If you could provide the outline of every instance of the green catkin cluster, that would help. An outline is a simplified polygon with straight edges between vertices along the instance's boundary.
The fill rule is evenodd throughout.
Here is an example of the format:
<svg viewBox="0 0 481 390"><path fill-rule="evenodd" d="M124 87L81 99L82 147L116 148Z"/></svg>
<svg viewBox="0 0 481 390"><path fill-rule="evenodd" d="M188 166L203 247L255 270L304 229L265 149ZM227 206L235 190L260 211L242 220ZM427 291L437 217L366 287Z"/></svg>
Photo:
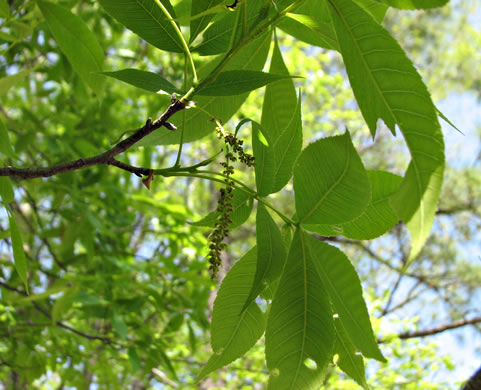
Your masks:
<svg viewBox="0 0 481 390"><path fill-rule="evenodd" d="M225 155L226 161L221 163L224 169L222 173L225 177L225 188L220 189L220 195L216 211L220 213L216 221L214 230L209 237L210 244L209 245L210 250L208 257L210 265L209 270L212 278L215 279L221 264L221 253L226 247L226 243L222 242L229 236L229 231L228 227L232 222L230 218L233 211L233 207L232 203L234 183L230 178L234 173L234 168L231 163L237 161L237 157L233 154L237 154L239 161L250 167L254 166L255 158L244 151L242 147L243 141L238 139L236 136L229 133L219 126L216 130L219 138L224 138L226 146L226 151Z"/></svg>

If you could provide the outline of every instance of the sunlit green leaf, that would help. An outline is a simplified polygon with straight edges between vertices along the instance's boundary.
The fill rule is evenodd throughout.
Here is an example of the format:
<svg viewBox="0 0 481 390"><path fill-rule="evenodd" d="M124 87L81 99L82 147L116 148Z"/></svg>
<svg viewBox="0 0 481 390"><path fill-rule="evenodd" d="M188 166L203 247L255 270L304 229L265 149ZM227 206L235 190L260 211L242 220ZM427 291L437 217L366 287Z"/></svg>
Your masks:
<svg viewBox="0 0 481 390"><path fill-rule="evenodd" d="M281 232L263 204L259 202L257 206L256 229L257 257L257 264L253 284L243 309L247 308L255 299L268 283L272 282L280 276L287 256L286 250Z"/></svg>
<svg viewBox="0 0 481 390"><path fill-rule="evenodd" d="M274 151L271 142L267 139L268 134L262 130L261 126L257 122L252 122L252 142L255 161L256 187L259 196L265 196L269 194L273 187L275 178L274 175L275 164L274 157Z"/></svg>
<svg viewBox="0 0 481 390"><path fill-rule="evenodd" d="M211 343L214 353L204 367L199 375L199 380L211 372L228 364L248 351L264 333L265 327L265 321L264 316L255 302L251 303L246 310L241 311L246 300L253 281L256 265L256 248L252 248L231 269L223 281L216 298L212 315L211 334Z"/></svg>
<svg viewBox="0 0 481 390"><path fill-rule="evenodd" d="M268 319L266 333L266 359L270 374L268 390L281 390L314 389L320 388L325 371L332 357L335 337L331 304L322 281L315 269L315 259L311 258L307 244L305 234L297 230L293 239L286 264L273 300ZM315 367L310 367L310 363L315 363Z"/></svg>
<svg viewBox="0 0 481 390"><path fill-rule="evenodd" d="M127 325L120 314L116 311L113 312L112 320L112 324L113 328L117 334L121 339L127 339L128 335L128 327Z"/></svg>
<svg viewBox="0 0 481 390"><path fill-rule="evenodd" d="M318 273L333 304L333 309L344 327L350 336L354 344L366 357L370 357L381 361L385 361L378 347L371 325L369 316L365 302L362 295L362 289L360 281L354 268L349 260L344 253L337 248L329 245L311 236L306 235L306 239L312 259L313 264Z"/></svg>
<svg viewBox="0 0 481 390"><path fill-rule="evenodd" d="M347 72L355 95L367 123L374 137L378 119L382 119L393 133L397 124L405 137L412 159L398 193L393 196L392 205L400 219L405 222L410 232L412 240L410 260L417 256L429 234L433 221L440 193L444 168L444 142L434 106L427 90L418 73L399 45L386 30L374 21L365 11L350 0L329 1L331 13Z"/></svg>
<svg viewBox="0 0 481 390"><path fill-rule="evenodd" d="M440 7L446 5L450 0L376 0L374 1L388 5L392 7L404 9L426 9Z"/></svg>
<svg viewBox="0 0 481 390"><path fill-rule="evenodd" d="M203 56L219 54L228 50L230 45L238 42L242 33L242 28L238 25L239 18L245 16L242 14L238 16L241 7L238 7L235 12L229 12L219 20L215 22L204 31L202 41L194 50ZM246 11L247 15L246 25L250 27L266 17L268 8L263 1L256 1L249 4ZM232 37L234 33L236 37Z"/></svg>
<svg viewBox="0 0 481 390"><path fill-rule="evenodd" d="M334 349L334 353L338 355L337 365L347 374L366 390L370 390L366 382L365 375L365 370L363 358L361 354L357 352L356 348L352 342L348 333L344 328L342 322L337 318L335 318L334 323L336 331L336 340Z"/></svg>
<svg viewBox="0 0 481 390"><path fill-rule="evenodd" d="M102 76L97 73L102 71L104 59L103 49L98 42L96 36L89 29L83 20L78 16L71 13L68 9L54 3L42 0L39 0L37 3L56 41L74 69L88 86L99 95L102 95L105 81Z"/></svg>
<svg viewBox="0 0 481 390"><path fill-rule="evenodd" d="M286 79L270 85L266 89L261 122L262 132L256 135L265 134L265 142L261 145L255 140L254 153L262 153L262 156L254 156L261 159L261 165L256 168L256 174L262 175L262 180L256 178L259 194L263 196L279 191L291 178L294 163L302 148L302 127L300 103L301 98L297 99L293 81ZM270 72L280 74L289 75L289 71L285 65L277 41L276 41L271 61Z"/></svg>
<svg viewBox="0 0 481 390"><path fill-rule="evenodd" d="M9 157L14 157L14 152L12 148L8 134L8 132L2 120L0 118L0 154L3 154Z"/></svg>
<svg viewBox="0 0 481 390"><path fill-rule="evenodd" d="M295 13L288 13L286 18L282 19L278 26L282 30L300 40L313 45L323 47L329 49L334 49L338 50L337 40L331 22L329 11L325 1L311 0L306 0L296 9Z"/></svg>
<svg viewBox="0 0 481 390"><path fill-rule="evenodd" d="M102 72L102 74L119 80L144 90L157 93L162 92L169 94L176 93L183 93L166 79L159 75L151 72L134 69L124 69L113 72Z"/></svg>
<svg viewBox="0 0 481 390"><path fill-rule="evenodd" d="M190 21L190 42L193 42L198 35L205 29L214 16L214 14L203 14L203 15ZM206 11L210 9L223 2L222 0L196 0L192 1L191 10L191 17L195 17L196 15L201 14Z"/></svg>
<svg viewBox="0 0 481 390"><path fill-rule="evenodd" d="M367 171L371 188L372 195L369 205L360 216L350 222L339 224L335 226L329 225L303 225L307 230L318 233L323 236L331 236L342 235L352 239L363 240L372 239L380 236L397 224L399 220L392 208L390 204L390 197L397 191L402 180L399 176L383 171Z"/></svg>
<svg viewBox="0 0 481 390"><path fill-rule="evenodd" d="M376 0L354 0L357 4L363 8L370 14L371 14L378 23L381 23L383 20L388 8L388 6L379 2Z"/></svg>
<svg viewBox="0 0 481 390"><path fill-rule="evenodd" d="M352 143L349 133L347 131L344 135L325 138L312 143L304 149L298 159L294 169L294 186L297 215L300 221L307 224L326 223L334 224L349 221L360 215L366 208L370 199L370 187L367 174L361 160Z"/></svg>
<svg viewBox="0 0 481 390"><path fill-rule="evenodd" d="M8 0L0 0L0 17L5 18L7 18L10 14L10 7L8 2L6 1Z"/></svg>
<svg viewBox="0 0 481 390"><path fill-rule="evenodd" d="M174 52L184 52L182 42L171 22L157 2L159 1L173 19L175 16L174 10L168 0L99 0L99 2L108 13L133 32L152 45L162 50Z"/></svg>
<svg viewBox="0 0 481 390"><path fill-rule="evenodd" d="M283 79L290 78L290 75L283 75L251 70L233 70L220 73L216 79L198 92L198 96L226 96L239 95L254 90Z"/></svg>

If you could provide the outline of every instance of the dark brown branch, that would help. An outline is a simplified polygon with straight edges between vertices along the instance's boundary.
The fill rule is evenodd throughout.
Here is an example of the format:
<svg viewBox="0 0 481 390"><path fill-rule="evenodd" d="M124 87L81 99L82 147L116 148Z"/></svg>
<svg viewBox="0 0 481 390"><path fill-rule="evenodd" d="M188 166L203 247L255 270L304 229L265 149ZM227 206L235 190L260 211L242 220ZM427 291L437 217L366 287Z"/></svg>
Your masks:
<svg viewBox="0 0 481 390"><path fill-rule="evenodd" d="M126 151L136 143L155 130L166 125L169 118L187 106L180 100L175 100L160 117L153 121L149 118L144 126L136 130L134 134L122 141L118 143L108 151L92 157L77 160L48 167L38 168L22 168L8 167L0 168L0 176L11 176L23 179L31 179L43 177L48 177L63 173L81 169L96 165L105 164L119 167L123 164L113 159L114 157ZM137 169L134 173L138 175L144 174ZM172 128L169 123L167 129Z"/></svg>
<svg viewBox="0 0 481 390"><path fill-rule="evenodd" d="M428 336L437 334L445 331L462 327L468 325L473 325L481 323L481 316L476 317L469 319L464 319L453 322L448 324L444 324L434 328L412 332L401 333L398 337L402 339L416 338Z"/></svg>

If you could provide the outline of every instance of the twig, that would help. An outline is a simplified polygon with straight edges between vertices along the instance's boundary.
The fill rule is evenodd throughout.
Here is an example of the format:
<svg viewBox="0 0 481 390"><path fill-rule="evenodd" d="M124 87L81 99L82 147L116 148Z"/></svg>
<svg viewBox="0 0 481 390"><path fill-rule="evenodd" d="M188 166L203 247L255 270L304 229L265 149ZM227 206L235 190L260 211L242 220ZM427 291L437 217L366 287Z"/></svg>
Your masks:
<svg viewBox="0 0 481 390"><path fill-rule="evenodd" d="M451 323L445 324L429 329L422 330L418 331L401 333L401 334L397 336L401 339L405 339L423 337L437 334L445 331L462 327L468 325L473 325L481 323L481 316L480 316L469 319L464 319L456 321Z"/></svg>
<svg viewBox="0 0 481 390"><path fill-rule="evenodd" d="M136 130L134 134L122 141L118 143L112 148L105 152L85 159L81 159L48 167L36 168L22 168L8 167L0 168L0 176L11 176L23 179L31 179L43 177L50 177L58 174L86 168L91 166L103 164L126 168L123 164L114 159L114 157L126 151L136 143L155 130L167 124L168 119L177 112L185 108L186 106L182 99L172 102L160 117L153 121L149 118L144 126ZM143 168L139 168L133 173L143 175L147 169Z"/></svg>

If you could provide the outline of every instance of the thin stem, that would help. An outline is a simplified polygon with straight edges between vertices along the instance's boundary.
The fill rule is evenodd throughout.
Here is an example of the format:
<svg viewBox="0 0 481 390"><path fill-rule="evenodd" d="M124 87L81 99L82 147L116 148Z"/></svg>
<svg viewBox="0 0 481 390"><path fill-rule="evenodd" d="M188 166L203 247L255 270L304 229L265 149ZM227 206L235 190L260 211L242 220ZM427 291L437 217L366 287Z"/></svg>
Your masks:
<svg viewBox="0 0 481 390"><path fill-rule="evenodd" d="M196 70L192 55L189 48L187 43L184 38L182 33L179 28L177 24L168 11L160 1L161 0L155 0L155 1L159 7L163 12L173 27L177 34L181 42L186 55L189 61L192 71L194 84L196 84L198 81Z"/></svg>
<svg viewBox="0 0 481 390"><path fill-rule="evenodd" d="M256 191L252 189L240 181L231 177L228 178L234 182L234 188L238 189L248 194L269 208L279 216L285 223L297 226L299 224L288 217L267 201L258 195ZM201 171L198 170L194 172L185 172L173 171L162 173L158 173L165 176L179 176L200 178L221 183L224 184L227 177L223 174L219 172L203 170ZM214 177L207 175L213 175L221 177L225 179L218 179ZM157 173L155 170L154 173Z"/></svg>

